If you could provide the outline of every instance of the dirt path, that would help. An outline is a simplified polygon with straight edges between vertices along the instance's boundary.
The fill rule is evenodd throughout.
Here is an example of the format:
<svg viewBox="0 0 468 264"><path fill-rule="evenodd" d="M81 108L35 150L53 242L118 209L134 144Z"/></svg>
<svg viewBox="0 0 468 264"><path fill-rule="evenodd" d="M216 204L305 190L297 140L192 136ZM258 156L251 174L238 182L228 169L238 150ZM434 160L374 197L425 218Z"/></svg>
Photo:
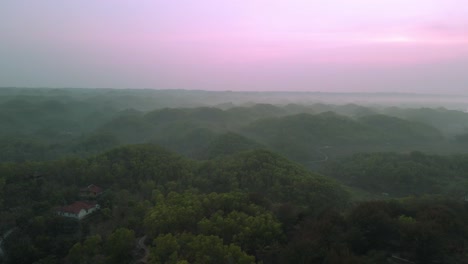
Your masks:
<svg viewBox="0 0 468 264"><path fill-rule="evenodd" d="M148 248L145 244L145 241L147 237L146 235L142 237L138 240L138 247L144 250L144 254L142 258L140 259L138 263L148 263L149 253L150 253Z"/></svg>
<svg viewBox="0 0 468 264"><path fill-rule="evenodd" d="M4 239L5 241L11 233L16 230L16 227L12 228L6 232L2 235L0 237L0 257L3 257L4 253L3 246Z"/></svg>

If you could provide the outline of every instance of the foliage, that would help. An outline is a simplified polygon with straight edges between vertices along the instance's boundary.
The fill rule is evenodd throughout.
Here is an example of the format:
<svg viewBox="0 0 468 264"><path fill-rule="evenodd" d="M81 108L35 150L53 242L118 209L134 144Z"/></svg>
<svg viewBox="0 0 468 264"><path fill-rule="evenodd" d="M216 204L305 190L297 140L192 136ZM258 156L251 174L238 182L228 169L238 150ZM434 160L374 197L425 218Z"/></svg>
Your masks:
<svg viewBox="0 0 468 264"><path fill-rule="evenodd" d="M329 164L323 169L323 173L336 178L349 185L361 188L367 191L377 193L386 193L395 197L410 195L416 195L428 193L437 193L447 195L456 198L460 198L464 196L467 191L465 187L468 183L468 167L466 166L468 159L467 155L456 155L448 156L430 155L419 152L412 152L408 154L386 153L368 153L358 154L340 161L333 162Z"/></svg>
<svg viewBox="0 0 468 264"><path fill-rule="evenodd" d="M123 263L121 264L128 263L132 258L132 249L134 248L135 238L134 231L124 228L119 228L112 233L107 240L105 247L105 251L108 256L108 263Z"/></svg>
<svg viewBox="0 0 468 264"><path fill-rule="evenodd" d="M388 263L394 255L416 263L466 263L468 248L468 206L463 200L467 193L468 160L466 155L437 155L407 150L422 149L453 152L464 148L466 113L444 109L371 108L352 104L337 106L317 103L307 105L235 104L243 100L241 95L230 103L217 93L181 91L50 89L0 89L0 234L5 237L2 243L5 256L1 263L135 263L147 256L139 241L150 241L149 263ZM100 211L81 221L58 216L55 209L81 199L90 199L100 204ZM80 196L80 189L94 183L104 189L104 193L94 198ZM358 190L380 200L360 201L346 190ZM287 158L298 161L320 171L322 175L310 171ZM207 95L211 104L222 103L216 107L206 107ZM423 196L428 193L440 196Z"/></svg>
<svg viewBox="0 0 468 264"><path fill-rule="evenodd" d="M224 245L222 239L216 236L196 235L186 233L173 236L172 234L162 235L155 238L153 244L154 246L151 250L151 259L150 263L233 263L248 264L255 263L255 258L246 254L237 246L233 244Z"/></svg>
<svg viewBox="0 0 468 264"><path fill-rule="evenodd" d="M187 192L181 194L170 192L165 198L158 200L157 204L150 210L144 222L147 230L154 237L160 234L169 233L180 234L186 232L220 236L225 243L234 243L240 246L244 250L252 252L256 249L261 249L273 244L281 239L282 232L279 223L271 213L255 204L250 203L246 195L239 193L230 193L220 194L212 193L207 195L195 194Z"/></svg>

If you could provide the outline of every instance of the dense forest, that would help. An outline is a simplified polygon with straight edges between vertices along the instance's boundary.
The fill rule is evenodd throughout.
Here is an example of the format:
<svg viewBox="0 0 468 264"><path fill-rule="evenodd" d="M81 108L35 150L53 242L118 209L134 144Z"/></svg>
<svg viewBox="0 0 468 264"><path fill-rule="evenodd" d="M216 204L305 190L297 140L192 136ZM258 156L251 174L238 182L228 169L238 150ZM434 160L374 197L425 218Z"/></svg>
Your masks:
<svg viewBox="0 0 468 264"><path fill-rule="evenodd" d="M448 263L468 263L468 112L439 107L340 104L311 99L307 102L277 95L248 94L227 92L88 89L51 89L1 88L0 97L0 263L179 263ZM87 204L86 217L78 219L69 216L71 205Z"/></svg>

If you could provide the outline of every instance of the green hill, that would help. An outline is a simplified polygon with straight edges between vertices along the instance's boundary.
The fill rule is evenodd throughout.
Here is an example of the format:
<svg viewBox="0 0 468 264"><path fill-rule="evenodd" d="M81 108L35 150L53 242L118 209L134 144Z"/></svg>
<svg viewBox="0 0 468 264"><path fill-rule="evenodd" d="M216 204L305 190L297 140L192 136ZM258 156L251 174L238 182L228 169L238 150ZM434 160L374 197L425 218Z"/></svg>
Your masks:
<svg viewBox="0 0 468 264"><path fill-rule="evenodd" d="M392 196L397 197L412 195L431 194L442 194L456 198L462 197L467 193L468 175L468 158L466 155L448 156L443 156L424 154L420 152L412 152L408 154L386 153L368 153L358 154L348 158L330 163L324 168L322 172L337 179L341 180L344 184L356 187L372 193L387 193Z"/></svg>
<svg viewBox="0 0 468 264"><path fill-rule="evenodd" d="M266 150L255 150L251 151L243 152L228 157L211 160L204 162L196 173L201 181L197 186L206 191L225 192L231 190L240 190L254 193L258 193L273 201L280 202L291 202L315 208L323 208L323 206L333 207L338 206L342 207L346 202L348 198L347 193L335 182L325 177L310 172L306 170L301 166L288 160L282 156Z"/></svg>
<svg viewBox="0 0 468 264"><path fill-rule="evenodd" d="M221 157L248 150L258 149L261 148L266 148L258 143L250 139L235 133L229 132L228 133L222 134L214 138L209 144L203 156L210 159L214 158Z"/></svg>
<svg viewBox="0 0 468 264"><path fill-rule="evenodd" d="M350 149L354 153L369 147L373 148L406 147L410 145L423 143L432 144L443 139L440 133L435 128L419 123L381 115L374 115L362 117L357 120L330 112L326 112L317 115L303 114L258 120L245 127L243 131L244 135L248 136L295 160L305 162L318 159L318 149L325 146L333 146L332 152L342 149Z"/></svg>

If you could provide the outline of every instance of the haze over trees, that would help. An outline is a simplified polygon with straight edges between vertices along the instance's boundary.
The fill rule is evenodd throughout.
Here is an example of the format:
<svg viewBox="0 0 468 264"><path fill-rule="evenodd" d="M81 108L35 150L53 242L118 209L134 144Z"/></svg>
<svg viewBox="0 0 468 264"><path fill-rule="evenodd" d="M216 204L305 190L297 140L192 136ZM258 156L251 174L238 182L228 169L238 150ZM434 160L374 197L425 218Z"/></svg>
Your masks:
<svg viewBox="0 0 468 264"><path fill-rule="evenodd" d="M143 260L152 263L390 263L398 258L417 263L468 263L468 206L465 198L468 193L468 156L467 152L468 114L449 104L445 107L357 104L346 102L346 94L338 100L337 95L281 93L255 93L89 89L38 89L2 88L0 93L0 225L2 260L7 263L136 263ZM84 198L79 190L91 184L99 185L105 192L92 199L100 205L100 210L81 220L59 216L56 209ZM393 95L372 95L381 98Z"/></svg>

